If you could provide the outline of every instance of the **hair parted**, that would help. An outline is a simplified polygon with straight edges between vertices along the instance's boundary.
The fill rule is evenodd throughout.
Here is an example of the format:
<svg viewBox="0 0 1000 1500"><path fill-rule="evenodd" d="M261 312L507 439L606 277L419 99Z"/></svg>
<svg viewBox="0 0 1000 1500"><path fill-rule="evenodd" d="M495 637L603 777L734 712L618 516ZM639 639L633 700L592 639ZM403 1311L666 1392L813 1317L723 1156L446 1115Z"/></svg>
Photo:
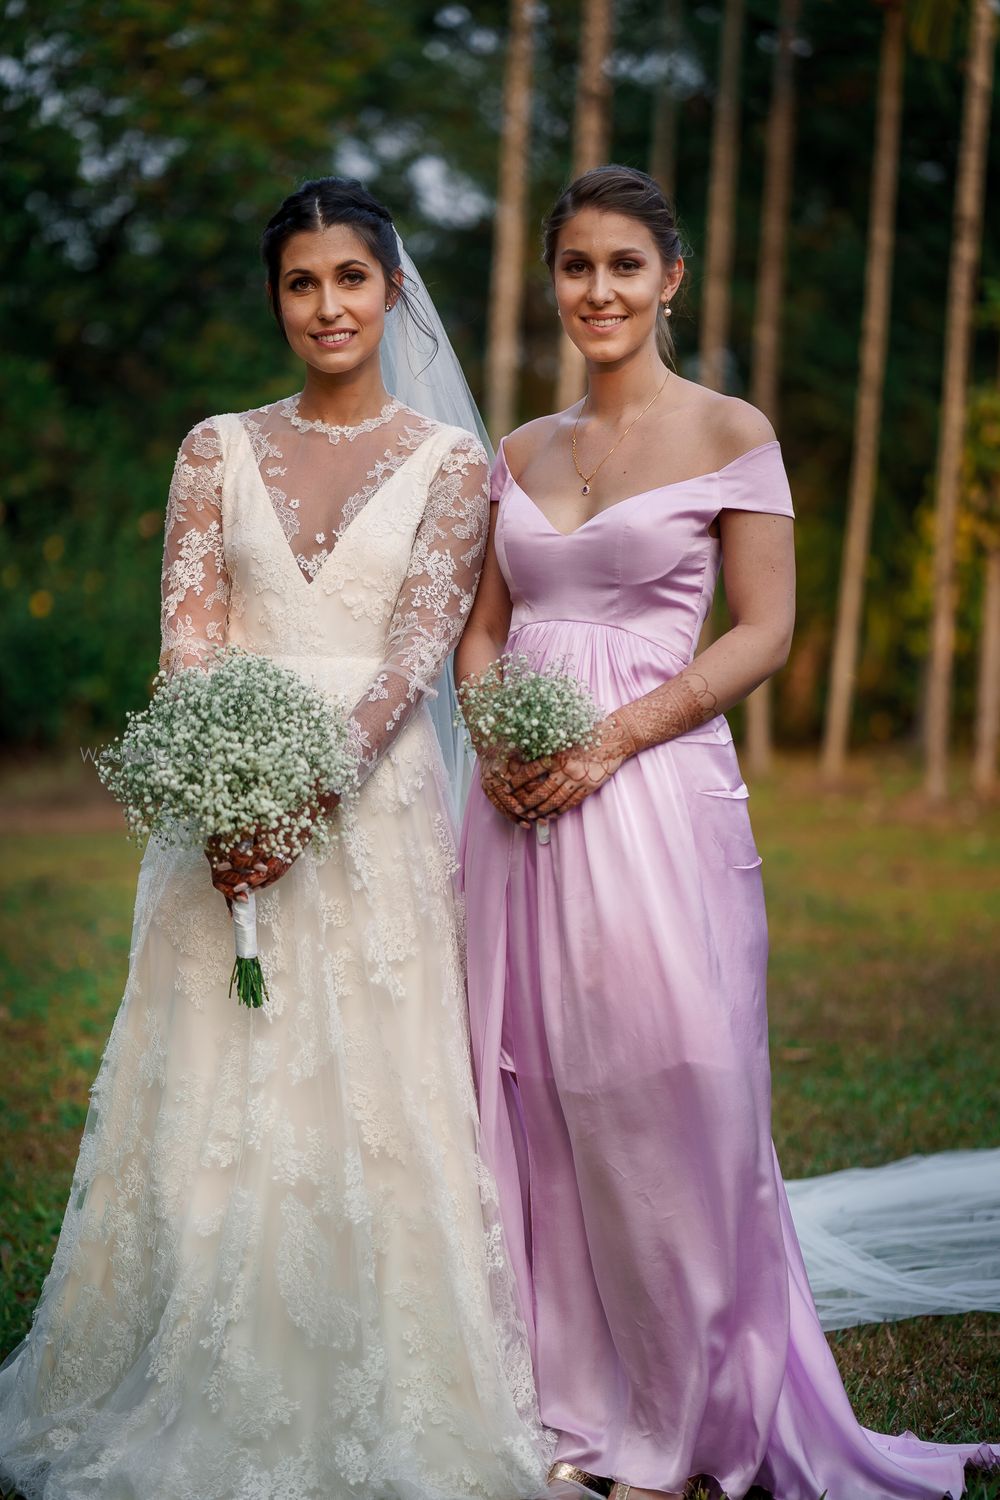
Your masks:
<svg viewBox="0 0 1000 1500"><path fill-rule="evenodd" d="M583 209L588 207L633 218L649 231L665 264L672 267L683 254L682 242L677 226L675 211L653 178L641 170L616 163L612 163L589 170L570 183L561 193L543 222L543 261L553 273L559 233L568 221ZM667 318L661 315L657 319L657 346L662 357L672 365L674 353L673 343Z"/></svg>
<svg viewBox="0 0 1000 1500"><path fill-rule="evenodd" d="M352 229L363 241L384 272L387 293L391 292L422 332L434 340L434 334L405 284L401 286L394 278L401 265L397 237L390 212L358 179L333 176L307 180L285 199L266 225L261 242L261 254L267 270L270 306L279 328L284 336L280 304L280 275L282 251L287 241L297 233L327 229L335 225L344 225Z"/></svg>

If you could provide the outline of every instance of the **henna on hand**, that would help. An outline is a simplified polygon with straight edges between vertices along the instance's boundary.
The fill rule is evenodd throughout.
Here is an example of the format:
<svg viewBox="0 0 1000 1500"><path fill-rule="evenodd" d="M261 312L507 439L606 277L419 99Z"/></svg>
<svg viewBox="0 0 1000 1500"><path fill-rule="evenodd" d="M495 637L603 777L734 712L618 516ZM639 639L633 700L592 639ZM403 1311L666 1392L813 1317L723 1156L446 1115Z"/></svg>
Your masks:
<svg viewBox="0 0 1000 1500"><path fill-rule="evenodd" d="M480 778L484 793L493 806L503 815L513 821L523 823L523 815L516 800L511 793L508 775L508 763L506 758L494 752L488 752L480 759Z"/></svg>
<svg viewBox="0 0 1000 1500"><path fill-rule="evenodd" d="M551 768L530 781L523 782L518 786L512 788L512 795L523 815L534 817L544 803L548 802L556 790L563 785L565 774L564 768L555 761Z"/></svg>
<svg viewBox="0 0 1000 1500"><path fill-rule="evenodd" d="M228 846L218 838L209 839L204 850L211 869L213 886L225 896L231 910L233 900L247 901L249 890L257 891L274 883L290 869L298 855L286 856L274 853L275 836L273 832L256 827L234 846ZM313 802L307 803L305 809L313 821L322 814L330 815L340 803L340 795L331 790L317 792Z"/></svg>
<svg viewBox="0 0 1000 1500"><path fill-rule="evenodd" d="M559 815L601 787L636 748L633 736L616 714L608 717L598 726L596 743L592 746L565 750L523 769L535 772L534 779L522 778L520 786L514 788L514 795L525 818L536 819Z"/></svg>
<svg viewBox="0 0 1000 1500"><path fill-rule="evenodd" d="M515 757L511 758L508 764L508 777L509 785L515 792L530 784L540 780L552 771L555 761L554 756L545 756L531 762L524 762Z"/></svg>
<svg viewBox="0 0 1000 1500"><path fill-rule="evenodd" d="M637 750L645 749L677 737L700 725L716 715L718 700L702 673L686 668L681 673L643 697L621 707L615 713L632 737Z"/></svg>
<svg viewBox="0 0 1000 1500"><path fill-rule="evenodd" d="M290 868L292 860L274 854L255 837L242 840L233 847L227 847L218 839L210 839L204 851L210 867L213 886L223 894L230 905L234 900L247 901L250 889L255 891L273 883Z"/></svg>
<svg viewBox="0 0 1000 1500"><path fill-rule="evenodd" d="M575 748L529 762L486 755L482 761L482 788L491 802L502 814L524 825L565 814L606 783L625 760L640 751L684 734L715 716L718 700L702 673L687 669L643 697L614 710L598 727L596 743L592 747Z"/></svg>

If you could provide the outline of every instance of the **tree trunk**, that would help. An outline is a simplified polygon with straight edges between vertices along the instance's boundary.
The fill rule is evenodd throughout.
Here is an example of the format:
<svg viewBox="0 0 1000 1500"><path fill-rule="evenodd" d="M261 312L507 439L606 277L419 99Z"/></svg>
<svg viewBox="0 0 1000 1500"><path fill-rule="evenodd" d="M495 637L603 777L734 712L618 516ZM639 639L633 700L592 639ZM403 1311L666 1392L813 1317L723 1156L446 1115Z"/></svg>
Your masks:
<svg viewBox="0 0 1000 1500"><path fill-rule="evenodd" d="M780 340L788 221L794 155L795 103L792 47L800 10L800 0L780 0L778 48L774 60L771 101L767 123L761 235L755 305L750 399L776 426L780 362ZM771 714L771 683L766 680L747 700L747 753L749 769L756 774L768 771L772 757Z"/></svg>
<svg viewBox="0 0 1000 1500"><path fill-rule="evenodd" d="M534 0L511 0L509 41L505 70L498 185L491 272L486 370L487 425L494 442L513 429L516 421L517 382L520 352L520 325L524 291L526 212L530 177L529 166Z"/></svg>
<svg viewBox="0 0 1000 1500"><path fill-rule="evenodd" d="M991 0L974 0L965 86L956 189L952 251L949 279L941 421L937 466L932 631L925 728L925 785L928 796L938 801L946 796L955 623L955 538L966 411L966 400L976 276L981 244L981 231L997 19Z"/></svg>
<svg viewBox="0 0 1000 1500"><path fill-rule="evenodd" d="M973 780L974 789L980 796L990 796L996 792L998 784L997 771L998 749L1000 745L1000 548L992 548L986 555L982 631L979 663Z"/></svg>
<svg viewBox="0 0 1000 1500"><path fill-rule="evenodd" d="M649 173L657 182L667 199L673 202L676 192L678 97L672 78L668 74L656 91L652 125ZM683 33L683 0L665 0L663 11L663 42L668 55L674 57L681 44Z"/></svg>
<svg viewBox="0 0 1000 1500"><path fill-rule="evenodd" d="M721 33L719 73L714 116L707 217L706 260L699 349L699 380L715 391L723 388L729 329L730 289L733 261L740 112L740 71L744 0L725 0Z"/></svg>
<svg viewBox="0 0 1000 1500"><path fill-rule="evenodd" d="M612 45L613 21L613 0L584 0L574 124L573 178L603 163L607 155L610 132L611 84L604 66ZM583 358L566 334L561 335L555 409L562 410L579 399L585 387L585 366Z"/></svg>
<svg viewBox="0 0 1000 1500"><path fill-rule="evenodd" d="M848 748L876 482L890 314L905 49L905 17L901 3L886 10L880 57L874 164L871 185L865 289L861 329L859 381L856 396L853 452L848 495L847 526L843 549L825 731L821 763L823 777L830 782L842 777Z"/></svg>

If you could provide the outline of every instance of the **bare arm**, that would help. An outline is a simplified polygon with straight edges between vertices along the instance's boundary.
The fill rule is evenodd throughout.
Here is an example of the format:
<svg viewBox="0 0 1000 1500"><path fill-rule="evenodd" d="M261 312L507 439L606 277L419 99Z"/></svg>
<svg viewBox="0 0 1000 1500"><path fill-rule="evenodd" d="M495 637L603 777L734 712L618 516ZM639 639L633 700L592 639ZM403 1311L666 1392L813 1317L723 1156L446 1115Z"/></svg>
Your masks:
<svg viewBox="0 0 1000 1500"><path fill-rule="evenodd" d="M495 535L499 505L493 502L490 508L489 531L485 558L477 595L464 632L455 654L455 674L458 687L468 677L479 674L502 655L509 633L512 611L512 602L496 556ZM500 812L514 820L527 824L511 792L508 759L487 747L477 745L481 784L486 796Z"/></svg>
<svg viewBox="0 0 1000 1500"><path fill-rule="evenodd" d="M789 517L742 511L723 511L720 516L724 577L732 627L703 651L685 671L645 696L615 712L623 727L625 754L633 754L684 733L738 703L785 664L792 638L795 609L795 571L792 521Z"/></svg>
<svg viewBox="0 0 1000 1500"><path fill-rule="evenodd" d="M496 556L495 535L499 506L495 503L490 506L489 531L483 567L475 600L455 655L455 675L458 686L467 676L480 674L502 654L508 637L512 612L511 599Z"/></svg>

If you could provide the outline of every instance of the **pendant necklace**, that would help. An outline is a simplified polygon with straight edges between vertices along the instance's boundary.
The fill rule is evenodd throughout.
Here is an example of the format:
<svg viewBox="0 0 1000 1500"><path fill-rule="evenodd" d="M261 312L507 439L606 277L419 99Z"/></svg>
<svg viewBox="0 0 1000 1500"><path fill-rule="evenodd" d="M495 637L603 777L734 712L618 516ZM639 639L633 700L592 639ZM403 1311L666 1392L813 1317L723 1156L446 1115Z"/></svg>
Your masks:
<svg viewBox="0 0 1000 1500"><path fill-rule="evenodd" d="M591 482L599 470L649 408L652 406L664 388L670 374L669 370L664 380L652 398L633 420L590 474L585 474L580 467L577 456L577 432L583 413L582 409L575 422L572 435L572 453L574 465L579 476L583 482L581 493L586 496L591 491Z"/></svg>

